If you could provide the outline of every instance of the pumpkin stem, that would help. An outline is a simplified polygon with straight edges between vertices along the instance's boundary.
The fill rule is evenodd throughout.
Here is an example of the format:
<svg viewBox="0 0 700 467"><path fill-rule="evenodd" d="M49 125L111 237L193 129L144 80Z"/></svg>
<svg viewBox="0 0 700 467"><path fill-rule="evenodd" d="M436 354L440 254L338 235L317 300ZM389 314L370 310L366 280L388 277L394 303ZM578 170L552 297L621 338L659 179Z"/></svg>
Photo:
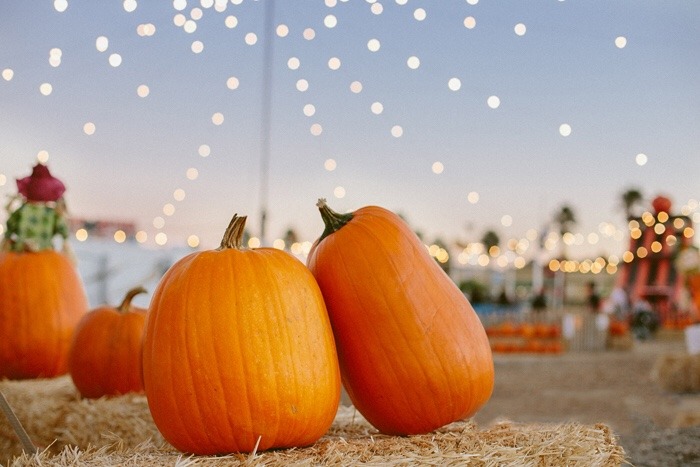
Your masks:
<svg viewBox="0 0 700 467"><path fill-rule="evenodd" d="M324 240L323 239L341 228L353 218L353 213L340 214L329 208L324 198L320 198L316 204L319 209L322 218L325 225L325 229L318 241Z"/></svg>
<svg viewBox="0 0 700 467"><path fill-rule="evenodd" d="M144 287L138 286L129 290L126 294L122 302L117 309L121 313L126 313L130 308L132 299L137 295L141 293L146 293L147 291Z"/></svg>
<svg viewBox="0 0 700 467"><path fill-rule="evenodd" d="M240 217L236 214L234 214L224 234L218 250L231 249L231 248L239 250L243 248L242 242L247 216L242 216Z"/></svg>

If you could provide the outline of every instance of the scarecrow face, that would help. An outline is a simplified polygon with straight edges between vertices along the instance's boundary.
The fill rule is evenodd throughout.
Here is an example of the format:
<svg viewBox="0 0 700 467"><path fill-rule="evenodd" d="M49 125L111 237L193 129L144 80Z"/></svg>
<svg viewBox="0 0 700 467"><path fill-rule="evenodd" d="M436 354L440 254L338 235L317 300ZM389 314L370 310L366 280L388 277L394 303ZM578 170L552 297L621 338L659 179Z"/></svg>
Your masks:
<svg viewBox="0 0 700 467"><path fill-rule="evenodd" d="M47 166L39 163L33 167L32 175L17 180L18 191L22 195L29 201L40 202L47 202L56 201L62 196L65 191L65 186L60 180L52 176Z"/></svg>

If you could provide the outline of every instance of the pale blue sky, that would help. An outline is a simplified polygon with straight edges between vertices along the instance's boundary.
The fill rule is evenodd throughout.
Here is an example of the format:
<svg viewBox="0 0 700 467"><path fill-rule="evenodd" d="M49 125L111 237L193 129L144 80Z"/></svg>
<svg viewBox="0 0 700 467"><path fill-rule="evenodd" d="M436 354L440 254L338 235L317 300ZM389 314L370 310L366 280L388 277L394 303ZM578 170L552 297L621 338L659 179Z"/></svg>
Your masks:
<svg viewBox="0 0 700 467"><path fill-rule="evenodd" d="M306 240L314 240L323 229L314 204L322 196L338 211L376 203L401 213L428 240L478 240L486 229L494 229L505 239L524 236L528 229L542 227L562 204L571 205L578 217L577 231L586 236L606 221L624 229L619 203L620 192L635 186L650 198L661 192L670 196L677 208L700 197L700 3L693 0L643 1L427 1L341 2L276 0L275 24L289 27L286 37L274 36L268 244L292 226ZM121 1L68 0L65 12L57 12L53 2L4 2L0 8L0 183L2 197L15 193L14 178L28 174L40 151L48 151L50 169L66 183L69 206L74 216L134 220L148 235L151 246L157 232L167 233L170 245L181 244L188 235L198 235L204 247L216 246L233 212L248 215L251 234L259 231L261 111L264 1L242 0L219 11L198 0L177 11L173 2L140 1L130 13ZM572 255L620 253L628 243L602 238L599 244L570 249ZM193 34L174 24L176 13L191 19L202 11ZM141 37L136 28L144 23L156 26L154 35ZM53 48L61 49L61 64L52 67L48 59ZM102 53L95 48L98 36L106 36L110 46ZM40 93L40 84L51 83L53 90L47 97ZM122 56L121 66L109 66L110 54ZM495 110L486 103L491 95L501 99ZM558 129L565 122L573 131L565 138ZM136 95L141 84L150 88L147 98ZM415 70L406 65L412 55L421 61ZM336 27L323 25L328 14L336 17ZM368 50L371 38L380 41L378 52ZM239 79L236 90L226 87L230 76ZM461 81L458 91L447 87L453 77ZM323 167L327 158L338 164L332 172ZM198 169L197 180L186 178L188 168ZM341 61L337 71L327 65L334 56ZM299 79L308 80L308 91L297 90ZM220 126L211 122L217 111L225 118ZM203 52L192 52L193 41L202 41ZM292 56L300 60L298 70L287 66ZM183 201L173 199L175 189L185 190ZM162 212L168 202L176 209L170 217ZM248 33L257 34L258 43L247 45ZM649 161L641 167L635 159L641 152ZM211 148L208 157L198 155L203 144ZM316 33L311 41L302 35L308 27ZM619 36L628 40L624 49L614 44ZM376 101L384 107L379 115L370 109ZM94 134L85 134L85 123L95 124ZM309 131L315 123L323 129L317 137ZM394 125L404 129L401 137L391 135ZM232 15L238 21L232 29L224 21ZM445 167L441 174L432 172L436 161ZM355 81L362 83L361 93L350 91ZM527 28L523 36L514 31L520 22ZM313 116L303 113L307 104L315 106ZM475 204L467 200L470 192L479 193ZM158 216L165 220L162 228L153 227ZM464 23L469 16L476 22L471 30ZM425 11L425 19L416 19L416 9ZM344 198L334 195L337 187L344 188ZM512 218L512 225L502 225L504 215Z"/></svg>

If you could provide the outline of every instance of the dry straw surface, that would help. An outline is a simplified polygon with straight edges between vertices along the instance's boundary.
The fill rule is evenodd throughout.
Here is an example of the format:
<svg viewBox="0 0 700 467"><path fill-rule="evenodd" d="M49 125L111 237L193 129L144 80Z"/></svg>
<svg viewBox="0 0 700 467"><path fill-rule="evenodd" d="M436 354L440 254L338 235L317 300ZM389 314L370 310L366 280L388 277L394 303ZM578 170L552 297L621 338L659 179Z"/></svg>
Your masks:
<svg viewBox="0 0 700 467"><path fill-rule="evenodd" d="M177 452L162 439L154 425L143 396L132 395L94 400L81 399L68 377L58 379L17 382L0 382L0 387L32 439L43 450L37 455L24 454L8 422L0 416L0 463L6 466L110 466L114 465L127 466L216 466L359 465L406 466L410 465L473 466L615 466L623 463L625 454L611 430L604 424L586 425L577 423L525 425L504 421L483 429L470 422L454 423L430 434L406 437L385 436L377 433L352 407L340 407L335 422L327 434L312 447L216 457L197 457Z"/></svg>
<svg viewBox="0 0 700 467"><path fill-rule="evenodd" d="M659 356L652 371L654 377L657 381L665 390L676 393L700 393L700 354L692 354L676 352L674 353L667 353Z"/></svg>

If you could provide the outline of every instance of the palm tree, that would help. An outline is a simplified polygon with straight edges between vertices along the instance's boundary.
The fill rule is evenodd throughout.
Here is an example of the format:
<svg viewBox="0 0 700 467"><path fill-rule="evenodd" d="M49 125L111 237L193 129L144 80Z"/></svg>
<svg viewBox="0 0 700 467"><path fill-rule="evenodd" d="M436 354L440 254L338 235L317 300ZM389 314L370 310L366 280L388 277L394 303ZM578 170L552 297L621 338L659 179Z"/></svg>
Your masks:
<svg viewBox="0 0 700 467"><path fill-rule="evenodd" d="M500 246L500 239L497 233L493 230L489 230L484 233L481 241L484 246L487 254L491 248L495 246Z"/></svg>
<svg viewBox="0 0 700 467"><path fill-rule="evenodd" d="M558 212L554 215L554 223L558 226L559 232L562 237L567 233L570 233L576 223L576 217L572 208L567 205L563 205ZM567 257L565 245L562 240L562 259Z"/></svg>
<svg viewBox="0 0 700 467"><path fill-rule="evenodd" d="M622 193L621 198L621 203L627 220L633 219L635 212L635 207L641 204L643 197L641 191L635 188L630 188Z"/></svg>

